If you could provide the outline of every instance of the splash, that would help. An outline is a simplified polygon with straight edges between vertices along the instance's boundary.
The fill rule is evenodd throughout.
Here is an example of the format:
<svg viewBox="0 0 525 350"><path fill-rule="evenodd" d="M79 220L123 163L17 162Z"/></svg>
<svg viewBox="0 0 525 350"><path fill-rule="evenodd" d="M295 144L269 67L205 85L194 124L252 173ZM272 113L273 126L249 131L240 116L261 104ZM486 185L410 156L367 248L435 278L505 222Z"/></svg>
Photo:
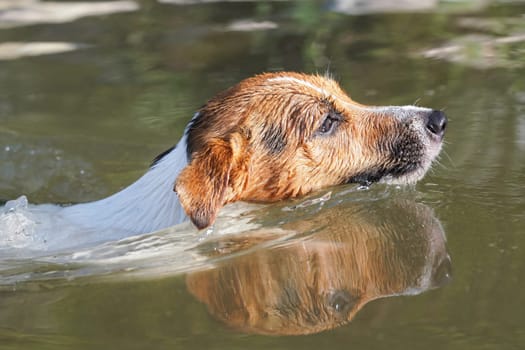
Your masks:
<svg viewBox="0 0 525 350"><path fill-rule="evenodd" d="M16 199L7 202L0 215L0 247L9 246L7 247L22 248L35 243L36 233L36 222L34 217L29 210L27 197L23 195Z"/></svg>

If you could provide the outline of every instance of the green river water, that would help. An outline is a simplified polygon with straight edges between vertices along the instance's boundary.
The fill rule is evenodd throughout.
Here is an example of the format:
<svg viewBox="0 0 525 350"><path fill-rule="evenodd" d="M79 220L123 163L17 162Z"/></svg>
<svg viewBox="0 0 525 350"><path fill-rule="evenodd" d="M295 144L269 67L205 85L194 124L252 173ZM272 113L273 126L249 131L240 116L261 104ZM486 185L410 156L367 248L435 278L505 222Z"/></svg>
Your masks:
<svg viewBox="0 0 525 350"><path fill-rule="evenodd" d="M176 143L194 112L210 97L244 78L265 71L329 72L356 101L372 105L421 105L444 110L450 118L441 159L414 189L374 185L365 191L349 185L323 191L310 197L256 208L249 219L259 227L227 236L200 233L186 225L132 240L85 247L89 260L76 251L19 256L0 244L0 349L499 349L525 349L525 31L525 3L517 1L239 1L162 1L114 2L114 11L89 15L89 5L84 16L55 21L49 18L68 11L69 1L47 3L58 7L29 20L15 11L30 13L40 3L0 1L0 204L24 194L31 203L77 203L101 198L117 191L141 176L154 156ZM15 46L35 42L67 42L69 51L44 54ZM240 219L221 218L218 231L233 226Z"/></svg>

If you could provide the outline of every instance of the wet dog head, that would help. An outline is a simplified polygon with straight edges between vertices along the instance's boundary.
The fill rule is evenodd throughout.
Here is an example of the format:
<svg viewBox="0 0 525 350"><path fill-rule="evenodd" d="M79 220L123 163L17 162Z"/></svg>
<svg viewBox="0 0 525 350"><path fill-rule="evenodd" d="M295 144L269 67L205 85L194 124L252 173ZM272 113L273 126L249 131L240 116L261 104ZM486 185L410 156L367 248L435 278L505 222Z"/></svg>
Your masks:
<svg viewBox="0 0 525 350"><path fill-rule="evenodd" d="M269 73L249 78L213 98L197 113L187 132L187 148L189 163L176 180L175 189L187 214L198 228L208 227L213 222L220 207L236 200L267 202L303 195L323 187L352 182L367 184L380 181L391 183L414 183L423 176L440 150L447 120L443 112L412 106L368 107L352 101L333 80L326 77L289 73Z"/></svg>

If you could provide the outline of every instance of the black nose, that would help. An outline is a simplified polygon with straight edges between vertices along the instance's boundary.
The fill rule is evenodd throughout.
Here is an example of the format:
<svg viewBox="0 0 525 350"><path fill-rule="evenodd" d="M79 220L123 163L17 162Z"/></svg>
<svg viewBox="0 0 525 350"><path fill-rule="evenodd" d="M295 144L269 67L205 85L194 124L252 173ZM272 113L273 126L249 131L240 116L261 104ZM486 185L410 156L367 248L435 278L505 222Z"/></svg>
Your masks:
<svg viewBox="0 0 525 350"><path fill-rule="evenodd" d="M452 278L452 265L450 257L447 255L438 265L434 267L434 272L433 270L431 281L431 285L436 288L444 286L450 282Z"/></svg>
<svg viewBox="0 0 525 350"><path fill-rule="evenodd" d="M445 114L441 111L437 110L433 110L428 117L427 123L426 126L429 131L434 134L440 137L442 137L444 134L446 128L447 122L447 118Z"/></svg>

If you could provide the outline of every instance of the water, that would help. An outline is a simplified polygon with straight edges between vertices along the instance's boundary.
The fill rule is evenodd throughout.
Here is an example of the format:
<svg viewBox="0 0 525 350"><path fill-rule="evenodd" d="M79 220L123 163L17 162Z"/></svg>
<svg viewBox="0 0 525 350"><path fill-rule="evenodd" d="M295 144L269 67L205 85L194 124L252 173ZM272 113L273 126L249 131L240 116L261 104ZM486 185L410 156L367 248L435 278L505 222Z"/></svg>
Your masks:
<svg viewBox="0 0 525 350"><path fill-rule="evenodd" d="M525 346L524 286L525 212L525 4L469 1L431 2L404 3L401 9L377 0L355 8L342 1L216 2L184 5L149 1L134 5L128 1L113 3L113 14L82 17L60 24L44 18L31 25L1 18L0 42L23 43L28 56L0 53L0 109L0 203L26 195L30 204L70 204L108 196L141 176L154 156L176 143L194 111L215 93L254 73L277 70L331 73L358 103L382 105L415 103L445 110L450 121L440 162L414 189L376 186L364 190L352 185L332 188L295 201L256 207L240 216L236 206L225 209L213 231L199 233L187 224L144 236L86 244L75 249L35 250L0 245L0 349L184 348L195 349L267 348L458 349L519 349ZM71 43L44 47L69 52L38 54L42 47L27 46L28 42Z"/></svg>

